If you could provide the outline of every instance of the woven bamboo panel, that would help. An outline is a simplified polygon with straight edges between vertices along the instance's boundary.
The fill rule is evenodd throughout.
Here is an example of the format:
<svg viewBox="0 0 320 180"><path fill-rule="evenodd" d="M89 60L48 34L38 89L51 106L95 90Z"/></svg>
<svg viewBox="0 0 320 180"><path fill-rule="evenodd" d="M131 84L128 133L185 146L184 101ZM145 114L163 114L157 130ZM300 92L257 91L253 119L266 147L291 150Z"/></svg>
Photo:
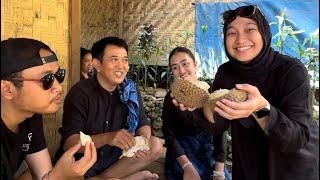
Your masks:
<svg viewBox="0 0 320 180"><path fill-rule="evenodd" d="M69 51L69 0L1 0L1 40L7 39L10 37L24 37L36 39L42 41L50 46L53 51L55 51L58 57L60 66L68 71ZM58 129L61 125L62 115L62 106L61 109L55 114L49 116L45 116L44 121L44 129L48 147L51 156L53 156L60 142L60 136L58 133ZM65 96L67 89L68 76L67 75L63 85L63 96Z"/></svg>
<svg viewBox="0 0 320 180"><path fill-rule="evenodd" d="M118 22L117 0L81 0L81 46L90 49L94 42L95 42L106 36L118 36L118 33L120 25Z"/></svg>
<svg viewBox="0 0 320 180"><path fill-rule="evenodd" d="M156 26L156 31L158 44L164 44L169 37L179 44L183 43L183 39L176 35L183 33L181 32L187 30L194 33L195 21L195 9L190 0L174 0L176 1L168 0L137 0L135 1L124 1L124 6L126 10L124 11L123 30L123 37L131 44L136 43L137 38L137 34L140 30L140 26L145 23L149 23ZM194 40L190 43L192 44Z"/></svg>

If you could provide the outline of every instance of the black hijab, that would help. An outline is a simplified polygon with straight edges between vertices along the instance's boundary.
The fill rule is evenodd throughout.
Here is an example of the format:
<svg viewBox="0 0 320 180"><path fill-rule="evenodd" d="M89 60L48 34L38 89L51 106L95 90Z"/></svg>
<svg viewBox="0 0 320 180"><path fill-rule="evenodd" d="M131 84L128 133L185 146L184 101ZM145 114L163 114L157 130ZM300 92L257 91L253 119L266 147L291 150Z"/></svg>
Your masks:
<svg viewBox="0 0 320 180"><path fill-rule="evenodd" d="M266 19L257 6L254 14L246 18L252 19L256 21L258 25L258 29L264 41L264 44L262 49L260 53L250 62L246 64L242 64L241 62L236 59L233 58L226 50L226 54L228 58L234 69L234 70L244 72L253 73L260 72L258 73L264 72L271 68L272 62L274 59L276 53L274 51L271 47L271 41L272 35L268 21ZM226 34L227 28L230 23L234 21L233 19L232 21L228 21L224 22L223 32L224 36L224 45L226 48ZM244 7L242 6L243 7L238 7L240 8Z"/></svg>

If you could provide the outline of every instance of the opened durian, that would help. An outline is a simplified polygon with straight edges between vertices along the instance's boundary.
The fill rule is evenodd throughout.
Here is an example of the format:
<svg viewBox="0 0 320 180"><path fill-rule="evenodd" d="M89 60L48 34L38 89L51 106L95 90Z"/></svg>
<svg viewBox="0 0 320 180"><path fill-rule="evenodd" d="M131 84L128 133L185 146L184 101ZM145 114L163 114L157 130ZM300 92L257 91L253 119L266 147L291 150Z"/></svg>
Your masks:
<svg viewBox="0 0 320 180"><path fill-rule="evenodd" d="M119 158L119 159L123 157L133 157L138 150L145 151L149 151L150 149L150 142L143 136L137 136L133 137L135 138L135 145L130 149L126 151L124 149L122 154Z"/></svg>
<svg viewBox="0 0 320 180"><path fill-rule="evenodd" d="M88 142L91 142L92 140L90 136L85 134L81 131L80 132L80 139L82 146L86 146L84 145Z"/></svg>
<svg viewBox="0 0 320 180"><path fill-rule="evenodd" d="M193 82L181 79L182 78L178 78L176 79L175 79L171 86L171 97L174 98L180 103L186 106L187 107L192 107L201 108L205 102L206 102L209 97L208 89L211 87L205 82L201 81L199 81Z"/></svg>
<svg viewBox="0 0 320 180"><path fill-rule="evenodd" d="M222 99L227 99L231 101L239 102L243 102L247 100L247 97L248 95L246 91L234 88L230 90L226 89L223 89L217 90L210 94L208 101L207 100L203 106L203 109L205 117L211 122L214 123L213 115L212 112L215 106L216 106L216 102L221 100Z"/></svg>

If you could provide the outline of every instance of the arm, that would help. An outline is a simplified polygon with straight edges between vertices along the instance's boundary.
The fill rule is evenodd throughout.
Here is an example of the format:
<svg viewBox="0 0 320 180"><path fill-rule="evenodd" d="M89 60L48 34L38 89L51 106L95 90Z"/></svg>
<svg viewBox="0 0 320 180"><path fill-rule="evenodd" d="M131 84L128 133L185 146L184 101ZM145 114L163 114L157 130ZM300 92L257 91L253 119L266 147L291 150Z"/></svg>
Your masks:
<svg viewBox="0 0 320 180"><path fill-rule="evenodd" d="M172 150L170 154L167 151L167 155L171 156L174 158L181 157L179 156L185 155L185 153L183 149L180 145L180 144L176 138L175 127L174 129L175 125L174 125L176 118L175 114L179 111L175 111L175 105L173 105L172 100L172 99L169 94L170 94L170 92L165 96L162 114L163 123L162 127L162 131L164 136L165 142L167 148Z"/></svg>
<svg viewBox="0 0 320 180"><path fill-rule="evenodd" d="M219 171L224 172L224 164L227 154L227 141L226 134L227 132L222 133L224 134L218 135L214 135L213 138L213 144L214 148L213 155L216 162L215 167L215 171Z"/></svg>
<svg viewBox="0 0 320 180"><path fill-rule="evenodd" d="M33 178L34 179L41 179L43 175L44 175L51 170L52 170L52 164L51 160L50 155L47 148L44 149L38 152L30 154L27 155L25 160L26 160L27 163Z"/></svg>

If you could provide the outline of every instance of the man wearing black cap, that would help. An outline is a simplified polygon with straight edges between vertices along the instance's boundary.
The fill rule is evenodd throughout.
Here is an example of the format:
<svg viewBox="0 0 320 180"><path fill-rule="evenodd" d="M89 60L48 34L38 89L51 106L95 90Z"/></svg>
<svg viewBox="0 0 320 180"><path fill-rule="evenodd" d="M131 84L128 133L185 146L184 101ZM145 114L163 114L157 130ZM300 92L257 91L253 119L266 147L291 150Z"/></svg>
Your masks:
<svg viewBox="0 0 320 180"><path fill-rule="evenodd" d="M24 159L27 162L33 179L40 179L44 180L53 179L68 179L82 176L96 161L96 149L93 143L87 143L85 149L84 157L77 161L74 161L73 154L81 147L80 142L71 148L64 154L53 168L44 136L42 118L40 114L48 114L55 113L58 109L62 101L62 88L60 84L64 81L65 70L59 68L57 56L46 44L36 40L24 38L12 38L7 40L1 41L1 179L13 179L13 175Z"/></svg>

